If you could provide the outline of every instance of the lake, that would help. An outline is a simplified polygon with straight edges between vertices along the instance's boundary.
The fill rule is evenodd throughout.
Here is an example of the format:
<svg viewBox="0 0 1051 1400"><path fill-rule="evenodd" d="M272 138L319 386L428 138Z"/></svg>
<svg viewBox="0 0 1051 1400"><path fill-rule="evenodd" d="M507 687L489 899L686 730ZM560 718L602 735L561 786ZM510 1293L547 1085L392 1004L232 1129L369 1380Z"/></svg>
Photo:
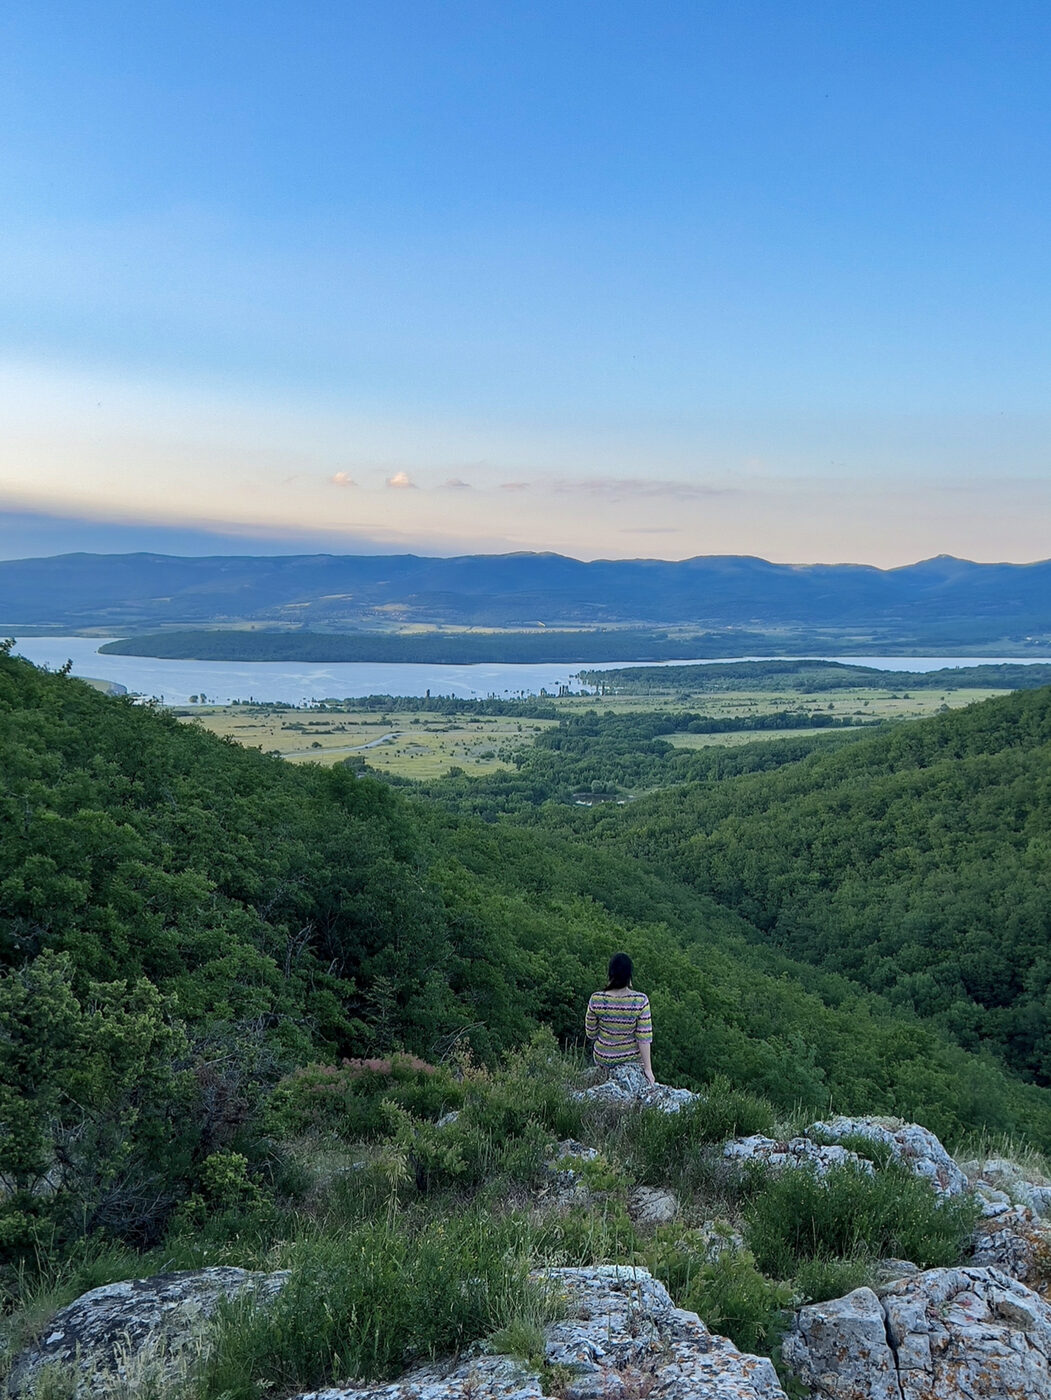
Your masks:
<svg viewBox="0 0 1051 1400"><path fill-rule="evenodd" d="M225 704L237 699L275 701L299 705L326 698L360 697L371 694L421 696L426 693L471 698L509 698L538 694L542 688L555 694L561 684L581 688L574 677L581 669L594 670L602 666L716 664L772 658L740 657L667 662L453 665L343 663L319 664L205 662L97 654L108 638L38 637L19 640L14 651L36 664L56 669L72 660L72 674L118 682L131 692L157 699L169 705L185 705L191 695L205 695L209 703ZM817 658L895 670L916 671L984 664L1031 664L1042 657L951 657L837 656Z"/></svg>

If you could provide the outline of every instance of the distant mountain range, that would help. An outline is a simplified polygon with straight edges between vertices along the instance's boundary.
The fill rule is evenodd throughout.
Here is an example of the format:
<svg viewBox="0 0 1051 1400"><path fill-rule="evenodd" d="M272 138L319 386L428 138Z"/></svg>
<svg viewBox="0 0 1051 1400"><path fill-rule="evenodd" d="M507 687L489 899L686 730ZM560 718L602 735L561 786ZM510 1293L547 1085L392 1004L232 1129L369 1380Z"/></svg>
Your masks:
<svg viewBox="0 0 1051 1400"><path fill-rule="evenodd" d="M0 562L0 626L102 629L125 634L145 627L255 625L341 631L419 624L508 628L642 626L743 629L754 635L789 633L857 635L859 642L955 646L1002 643L1051 646L1051 560L1030 564L980 564L945 556L890 570L860 565L782 565L747 556L703 556L679 562L652 560L581 561L553 554L520 553L437 558L404 555L382 556L180 557L152 554L70 555Z"/></svg>

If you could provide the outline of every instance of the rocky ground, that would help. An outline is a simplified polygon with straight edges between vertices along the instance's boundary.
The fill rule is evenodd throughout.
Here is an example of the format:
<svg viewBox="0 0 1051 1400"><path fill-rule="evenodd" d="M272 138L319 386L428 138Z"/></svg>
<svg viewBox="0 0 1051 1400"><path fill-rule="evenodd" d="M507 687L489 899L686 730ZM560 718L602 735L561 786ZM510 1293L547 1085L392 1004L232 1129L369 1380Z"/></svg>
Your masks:
<svg viewBox="0 0 1051 1400"><path fill-rule="evenodd" d="M947 1197L973 1192L983 1211L971 1261L962 1267L921 1270L908 1261L886 1261L885 1283L798 1309L782 1346L785 1384L818 1400L1051 1400L1051 1309L1043 1296L1051 1277L1051 1186L1026 1178L1020 1167L1000 1157L957 1164L927 1128L890 1119L841 1117L818 1123L786 1142L756 1135L727 1142L722 1152L732 1162L760 1162L768 1171L825 1171L850 1160L871 1171L871 1163L843 1144L871 1140ZM481 1352L416 1369L394 1383L304 1393L299 1400L533 1400L545 1393L585 1400L788 1400L771 1360L743 1353L692 1313L676 1308L665 1287L643 1269L610 1265L543 1270L540 1279L559 1296L561 1317L543 1332L543 1352L530 1361ZM223 1268L130 1281L93 1290L56 1315L9 1370L9 1395L34 1397L49 1375L71 1375L76 1396L157 1395L160 1378L207 1348L208 1322L222 1300L248 1292L264 1302L280 1290L286 1276ZM677 1113L694 1098L687 1091L648 1085L635 1068L625 1067L583 1095L600 1103ZM550 1160L545 1196L558 1207L587 1194L586 1167L598 1154L586 1144L566 1140ZM628 1198L634 1219L655 1224L674 1218L678 1205L673 1191L636 1186ZM712 1251L738 1247L732 1234L712 1232ZM136 1382L149 1373L150 1388Z"/></svg>

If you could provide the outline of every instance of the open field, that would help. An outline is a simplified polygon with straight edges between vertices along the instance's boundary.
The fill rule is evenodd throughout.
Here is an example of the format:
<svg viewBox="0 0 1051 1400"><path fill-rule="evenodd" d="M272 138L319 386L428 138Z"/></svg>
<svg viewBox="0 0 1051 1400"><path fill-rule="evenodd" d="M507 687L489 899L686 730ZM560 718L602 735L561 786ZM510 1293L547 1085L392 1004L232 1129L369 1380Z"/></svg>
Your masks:
<svg viewBox="0 0 1051 1400"><path fill-rule="evenodd" d="M321 711L273 706L242 705L223 707L199 706L175 710L179 717L244 745L278 753L290 761L332 764L357 756L371 767L403 776L428 779L445 774L454 765L478 775L511 766L513 750L527 744L554 720L464 714L444 715L429 711L398 710L383 714L350 708ZM567 713L595 710L620 714L659 710L693 711L718 718L749 718L785 710L827 713L841 719L915 718L982 700L1003 692L968 690L899 692L861 689L800 695L798 691L745 691L691 696L575 697L556 701L558 710ZM689 748L753 742L818 731L803 724L793 729L743 730L712 734L677 733L667 736L670 743Z"/></svg>
<svg viewBox="0 0 1051 1400"><path fill-rule="evenodd" d="M277 752L291 761L333 764L357 755L371 767L409 777L430 778L447 773L451 765L459 765L467 771L482 774L510 764L511 750L527 742L555 721L512 718L394 711L380 716L373 712L346 710L320 712L275 707L233 706L184 708L176 711L180 718L200 724L219 735L268 752Z"/></svg>
<svg viewBox="0 0 1051 1400"><path fill-rule="evenodd" d="M590 709L618 714L661 711L691 711L714 717L747 717L782 711L823 711L841 718L890 719L920 718L937 712L944 706L956 708L1007 693L999 689L955 689L906 691L859 687L848 690L839 689L802 694L797 690L768 691L682 692L675 694L650 693L638 695L560 698L556 703L560 711L579 712Z"/></svg>

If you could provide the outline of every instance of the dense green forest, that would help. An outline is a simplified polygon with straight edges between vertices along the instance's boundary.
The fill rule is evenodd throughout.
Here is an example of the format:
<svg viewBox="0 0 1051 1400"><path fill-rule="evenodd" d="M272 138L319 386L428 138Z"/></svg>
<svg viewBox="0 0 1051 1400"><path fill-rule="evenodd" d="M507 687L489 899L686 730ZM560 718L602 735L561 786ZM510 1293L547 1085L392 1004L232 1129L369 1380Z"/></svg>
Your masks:
<svg viewBox="0 0 1051 1400"><path fill-rule="evenodd" d="M425 790L436 800L476 813L560 832L596 850L620 853L738 914L756 943L847 977L940 1025L967 1049L993 1049L1009 1064L1040 1083L1051 1083L1051 865L1051 689L1023 692L922 721L883 726L877 734L829 734L732 749L678 750L659 736L698 721L666 712L573 716L520 752L516 773L432 784ZM624 806L574 812L565 801L590 790L595 797L642 793Z"/></svg>
<svg viewBox="0 0 1051 1400"><path fill-rule="evenodd" d="M990 940L1016 929L1018 945L996 953L997 988L1020 978L1023 947L1042 968L1040 899L1013 907L1018 881L1045 891L1048 692L1026 694L861 741L847 735L685 755L672 776L662 740L634 741L587 716L551 733L504 785L447 780L442 804L339 768L295 767L180 725L174 718L6 656L1 659L0 1032L5 1064L0 1094L3 1249L17 1253L39 1240L112 1229L146 1242L156 1238L211 1154L250 1135L272 1085L299 1064L405 1049L435 1059L458 1037L486 1061L546 1025L569 1047L580 1043L581 1010L611 951L626 946L653 1001L661 1078L698 1087L718 1075L785 1108L893 1111L920 1118L951 1141L975 1127L1020 1132L1051 1145L1051 1095L953 1042L971 1029L947 1017L943 1028L868 991L895 991L848 952L894 903L904 844L930 867L931 933L917 948L943 946L968 897L1006 917L992 926L966 916ZM572 767L573 783L633 748L671 788L623 808L586 813L550 798ZM798 908L834 907L847 922L841 948L818 944L831 916L791 956L777 917L790 891ZM986 1030L988 1041L1023 1068L1042 1074L1040 1051L1030 1061ZM981 861L965 857L955 835L981 831ZM899 810L871 792L875 777L901 796ZM974 872L996 876L995 897L987 900ZM968 877L951 900L944 894L955 870ZM1025 1025L1036 1047L1041 1023L1031 1007ZM1042 777L1026 766L1045 745ZM605 733L600 762L583 752ZM849 853L851 877L832 898ZM879 936L864 943L881 967ZM893 833L898 857L879 861Z"/></svg>
<svg viewBox="0 0 1051 1400"><path fill-rule="evenodd" d="M1020 689L1037 688L1051 684L1051 665L1036 663L991 663L960 667L948 667L925 672L882 670L864 665L815 660L773 660L763 661L654 667L635 667L581 671L580 679L586 684L597 686L606 694L644 694L652 692L726 692L746 689L760 691L793 689L801 693L867 687L902 691L967 689Z"/></svg>
<svg viewBox="0 0 1051 1400"><path fill-rule="evenodd" d="M378 631L340 632L239 630L177 630L134 636L105 644L99 650L104 653L186 659L256 662L277 661L314 662L422 663L438 665L607 662L691 658L711 654L729 654L762 638L722 634L670 635L666 632L635 629L564 631L538 629L527 631L394 633Z"/></svg>

